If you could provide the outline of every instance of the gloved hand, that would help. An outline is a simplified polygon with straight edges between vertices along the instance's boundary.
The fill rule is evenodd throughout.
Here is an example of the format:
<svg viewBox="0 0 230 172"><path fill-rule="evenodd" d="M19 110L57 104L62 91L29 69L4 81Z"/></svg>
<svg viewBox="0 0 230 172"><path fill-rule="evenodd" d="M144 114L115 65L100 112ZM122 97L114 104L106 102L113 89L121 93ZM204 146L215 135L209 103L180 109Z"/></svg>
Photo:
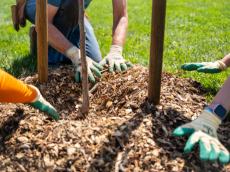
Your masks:
<svg viewBox="0 0 230 172"><path fill-rule="evenodd" d="M213 162L219 158L220 163L225 164L229 163L229 153L227 149L222 145L218 139L216 131L221 122L220 121L216 116L207 110L203 110L202 114L195 120L191 122L181 126L177 128L173 132L175 136L182 136L186 134L191 134L191 135L188 140L184 149L185 153L189 153L197 142L199 142L200 150L200 157L202 161L206 161L208 160L212 162Z"/></svg>
<svg viewBox="0 0 230 172"><path fill-rule="evenodd" d="M39 90L35 87L31 85L29 86L34 87L32 88L36 89L37 93L37 95L35 99L31 102L27 103L28 104L35 108L36 109L40 110L41 112L45 112L52 116L57 122L60 118L58 113L54 107L48 102L44 99Z"/></svg>
<svg viewBox="0 0 230 172"><path fill-rule="evenodd" d="M74 66L75 74L75 80L77 83L81 81L79 80L82 80L82 71L81 60L80 49L74 46L75 47L71 47L70 49L66 51L66 55L72 62ZM95 81L95 79L92 73L93 71L97 77L101 78L102 75L101 74L99 70L101 70L104 68L101 65L95 62L90 58L86 56L86 60L88 65L88 77L90 81L90 82L94 83Z"/></svg>
<svg viewBox="0 0 230 172"><path fill-rule="evenodd" d="M182 69L185 70L189 71L196 70L199 72L208 73L218 73L223 71L227 71L227 67L228 68L222 61L215 61L217 62L212 63L214 62L210 62L194 63L186 63L181 66Z"/></svg>
<svg viewBox="0 0 230 172"><path fill-rule="evenodd" d="M132 66L130 62L129 62L124 59L123 60L122 53L122 47L121 47L117 45L112 45L110 49L109 53L100 63L102 66L106 64L106 63L109 64L109 72L112 73L115 65L116 71L117 69L120 73L121 72L121 68L124 72L127 68L127 66L130 67Z"/></svg>

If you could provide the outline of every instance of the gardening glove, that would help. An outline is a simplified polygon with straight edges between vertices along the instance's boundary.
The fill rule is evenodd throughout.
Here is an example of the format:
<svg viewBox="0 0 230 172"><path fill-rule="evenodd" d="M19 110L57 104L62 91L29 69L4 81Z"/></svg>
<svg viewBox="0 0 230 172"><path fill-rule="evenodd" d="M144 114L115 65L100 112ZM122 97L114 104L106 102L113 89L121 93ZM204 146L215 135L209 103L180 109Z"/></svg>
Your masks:
<svg viewBox="0 0 230 172"><path fill-rule="evenodd" d="M218 73L223 71L227 71L227 67L228 68L222 61L215 61L217 62L212 63L214 62L210 62L194 63L186 63L181 66L182 69L185 70L189 71L196 70L199 72L208 73Z"/></svg>
<svg viewBox="0 0 230 172"><path fill-rule="evenodd" d="M82 70L81 61L80 48L79 50L76 46L72 47L68 50L66 51L66 55L72 62L74 66L75 74L75 80L78 84L82 78ZM95 81L95 79L92 73L93 71L97 77L101 78L102 74L101 76L100 70L104 69L103 68L101 65L95 62L90 58L86 56L86 60L88 65L87 64L88 70L87 68L88 73L88 77L90 81L90 82L94 83Z"/></svg>
<svg viewBox="0 0 230 172"><path fill-rule="evenodd" d="M120 72L121 72L121 68L124 72L127 68L127 66L130 67L132 66L130 62L129 62L124 59L123 60L122 53L122 47L121 47L117 45L112 45L110 49L109 53L100 63L102 66L106 64L109 64L109 72L112 73L115 66L115 68Z"/></svg>
<svg viewBox="0 0 230 172"><path fill-rule="evenodd" d="M220 121L214 114L207 110L203 110L202 114L195 120L191 122L181 126L177 128L173 132L175 136L182 136L186 134L191 134L191 135L188 140L184 149L185 153L189 153L197 142L199 142L200 150L200 157L202 161L206 161L208 160L212 162L213 162L219 158L220 163L225 164L229 163L229 153L227 149L222 145L218 139L216 131L221 122Z"/></svg>
<svg viewBox="0 0 230 172"><path fill-rule="evenodd" d="M28 104L35 108L36 109L40 110L41 112L45 112L52 116L57 122L60 118L58 113L56 109L48 102L44 99L39 90L35 87L31 85L29 86L34 87L32 88L36 89L37 93L37 95L35 99L31 102L27 103Z"/></svg>

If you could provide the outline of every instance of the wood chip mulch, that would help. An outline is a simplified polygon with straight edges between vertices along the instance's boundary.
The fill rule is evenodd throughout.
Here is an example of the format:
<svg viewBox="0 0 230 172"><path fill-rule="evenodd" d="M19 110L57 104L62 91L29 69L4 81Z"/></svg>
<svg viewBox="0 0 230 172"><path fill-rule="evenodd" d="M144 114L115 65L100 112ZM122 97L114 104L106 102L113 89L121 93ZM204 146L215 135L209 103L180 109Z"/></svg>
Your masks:
<svg viewBox="0 0 230 172"><path fill-rule="evenodd" d="M36 74L20 79L29 84L33 84L39 88L45 99L49 101L60 113L61 120L55 122L51 117L32 108L28 105L20 104L0 104L0 171L66 171L68 172L73 171L106 172L113 171L117 172L122 171L132 172L179 171L229 171L230 165L223 166L217 163L202 162L199 157L199 145L195 146L190 154L184 154L183 149L188 138L187 136L178 138L173 135L174 129L179 126L195 119L208 104L205 98L205 90L199 82L189 78L184 79L165 71L162 72L162 80L160 105L151 104L147 99L148 75L149 69L135 64L135 66L122 73L107 74L107 70L102 71L103 75L101 79L96 78L96 84L89 84L90 90L90 97L91 105L90 112L87 116L83 116L80 111L82 100L81 84L75 83L73 75L73 66L63 66L57 69L49 69L49 83L39 86L38 82L38 78ZM218 135L221 142L230 150L230 123L225 123L218 129Z"/></svg>

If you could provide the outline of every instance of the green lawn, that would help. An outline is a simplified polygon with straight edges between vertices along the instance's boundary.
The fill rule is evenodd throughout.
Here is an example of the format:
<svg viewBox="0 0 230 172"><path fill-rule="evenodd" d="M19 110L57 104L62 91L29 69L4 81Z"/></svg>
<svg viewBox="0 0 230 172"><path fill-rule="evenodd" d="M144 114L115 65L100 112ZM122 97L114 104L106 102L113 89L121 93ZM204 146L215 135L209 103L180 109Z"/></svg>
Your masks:
<svg viewBox="0 0 230 172"><path fill-rule="evenodd" d="M219 1L215 0L177 0L179 1L168 0L167 3L165 39L164 52L164 60L163 69L175 73L179 71L182 64L188 62L216 61L220 59L229 53L230 46L228 43L228 38L230 34L229 26L230 20L229 18L230 14L229 5L230 7L230 1L226 0ZM27 73L36 70L36 57L29 55L29 36L28 38L29 22L26 28L21 29L18 33L14 30L11 21L11 12L10 7L16 0L0 1L0 62L0 67L10 73L17 77L21 75L23 70ZM129 1L128 5L129 23L127 39L124 47L123 56L133 63L137 63L148 67L151 26L151 0L141 1L135 0ZM111 44L112 24L112 1L104 0L97 1L93 0L87 11L89 16L101 49L102 55L105 56L108 52ZM227 77L230 71L217 74L202 74L195 72L188 72L181 77L191 77L201 82L211 94L208 98L212 98L219 89Z"/></svg>

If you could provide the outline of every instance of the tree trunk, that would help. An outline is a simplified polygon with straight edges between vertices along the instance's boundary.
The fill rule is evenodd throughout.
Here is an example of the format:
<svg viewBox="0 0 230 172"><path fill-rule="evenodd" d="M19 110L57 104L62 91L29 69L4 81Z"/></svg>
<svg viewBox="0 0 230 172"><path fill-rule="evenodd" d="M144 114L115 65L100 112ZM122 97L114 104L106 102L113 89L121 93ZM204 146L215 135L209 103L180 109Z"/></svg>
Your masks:
<svg viewBox="0 0 230 172"><path fill-rule="evenodd" d="M83 114L87 114L89 111L89 96L88 89L89 91L88 84L88 75L87 70L86 53L86 46L85 42L86 38L86 34L84 22L84 11L85 13L84 4L84 0L78 0L79 6L79 19L80 35L80 46L81 54L82 72L82 87L83 99L82 112Z"/></svg>

